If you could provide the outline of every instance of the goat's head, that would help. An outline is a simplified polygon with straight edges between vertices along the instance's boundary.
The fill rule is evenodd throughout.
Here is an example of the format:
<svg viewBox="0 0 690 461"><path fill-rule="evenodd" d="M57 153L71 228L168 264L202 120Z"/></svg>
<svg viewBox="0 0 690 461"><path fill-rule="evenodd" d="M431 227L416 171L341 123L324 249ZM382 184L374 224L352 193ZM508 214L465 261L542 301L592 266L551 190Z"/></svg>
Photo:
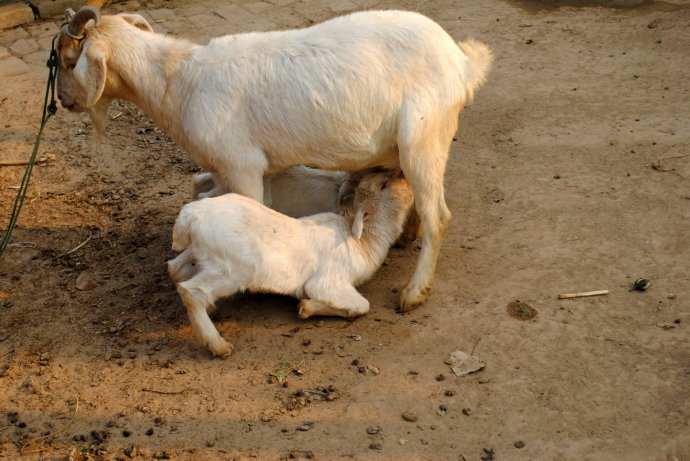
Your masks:
<svg viewBox="0 0 690 461"><path fill-rule="evenodd" d="M392 172L372 173L365 176L360 182L355 191L354 202L353 206L356 211L352 226L352 233L357 239L361 238L366 221L379 218L394 219L398 225L402 226L414 201L413 193L407 180L397 171Z"/></svg>
<svg viewBox="0 0 690 461"><path fill-rule="evenodd" d="M68 9L67 16L68 22L63 25L56 41L56 49L58 56L57 91L62 106L73 112L88 112L99 131L102 129L111 99L109 88L118 85L118 77L108 72L108 64L111 52L111 46L107 41L102 39L99 29L101 18L99 8L92 6L85 6L75 13ZM152 31L150 26L143 17L133 14L120 14L119 18L124 19L123 23L145 30Z"/></svg>

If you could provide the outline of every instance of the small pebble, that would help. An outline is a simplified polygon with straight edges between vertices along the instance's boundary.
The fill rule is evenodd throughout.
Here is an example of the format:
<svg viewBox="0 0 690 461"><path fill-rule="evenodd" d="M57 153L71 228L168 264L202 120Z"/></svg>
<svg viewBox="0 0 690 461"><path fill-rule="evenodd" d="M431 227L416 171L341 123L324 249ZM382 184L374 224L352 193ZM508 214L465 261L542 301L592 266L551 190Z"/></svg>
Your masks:
<svg viewBox="0 0 690 461"><path fill-rule="evenodd" d="M378 434L381 430L382 429L378 426L371 426L367 428L367 433L370 435Z"/></svg>
<svg viewBox="0 0 690 461"><path fill-rule="evenodd" d="M126 438L130 437L131 433L131 432L127 430L123 430L122 432L122 436Z"/></svg>
<svg viewBox="0 0 690 461"><path fill-rule="evenodd" d="M145 433L148 437L149 436L153 435L154 431L153 428L149 428Z"/></svg>
<svg viewBox="0 0 690 461"><path fill-rule="evenodd" d="M427 445L430 443L427 440L423 439L421 439L420 442L422 445Z"/></svg>
<svg viewBox="0 0 690 461"><path fill-rule="evenodd" d="M375 450L379 450L379 452L382 448L382 444L378 442L374 442L369 445L369 449Z"/></svg>
<svg viewBox="0 0 690 461"><path fill-rule="evenodd" d="M455 395L456 392L453 390L448 390L445 392L445 396L451 397Z"/></svg>
<svg viewBox="0 0 690 461"><path fill-rule="evenodd" d="M462 411L463 414L467 416L469 416L473 413L472 412L470 408L463 408Z"/></svg>
<svg viewBox="0 0 690 461"><path fill-rule="evenodd" d="M445 376L442 374L440 374L435 377L435 380L439 382L445 380Z"/></svg>
<svg viewBox="0 0 690 461"><path fill-rule="evenodd" d="M402 418L407 421L410 422L415 422L419 419L418 418L415 414L408 412L406 412L402 414Z"/></svg>
<svg viewBox="0 0 690 461"><path fill-rule="evenodd" d="M310 430L311 429L311 425L309 424L304 424L296 428L298 429L296 430L300 431L305 432Z"/></svg>
<svg viewBox="0 0 690 461"><path fill-rule="evenodd" d="M399 445L405 445L407 442L407 440L405 439L399 439L398 442Z"/></svg>
<svg viewBox="0 0 690 461"><path fill-rule="evenodd" d="M517 448L519 449L524 447L525 445L523 441L518 441L514 443L515 448Z"/></svg>

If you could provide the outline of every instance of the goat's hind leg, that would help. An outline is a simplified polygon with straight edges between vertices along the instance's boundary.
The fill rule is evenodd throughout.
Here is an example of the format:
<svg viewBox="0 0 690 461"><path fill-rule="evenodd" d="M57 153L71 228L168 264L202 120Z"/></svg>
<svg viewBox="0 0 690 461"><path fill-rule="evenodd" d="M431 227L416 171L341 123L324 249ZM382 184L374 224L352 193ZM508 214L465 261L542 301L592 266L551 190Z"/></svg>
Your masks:
<svg viewBox="0 0 690 461"><path fill-rule="evenodd" d="M423 230L422 248L412 279L402 291L400 301L401 310L405 312L413 309L426 301L433 284L435 269L442 241L451 218L451 214L445 203L443 181L449 146L457 126L457 111L449 111L445 113L429 114L425 117L409 116L401 131L399 147L401 168L414 193L416 211L419 215ZM423 125L416 125L421 118L425 121Z"/></svg>
<svg viewBox="0 0 690 461"><path fill-rule="evenodd" d="M208 313L214 309L215 301L215 297L205 289L201 283L196 283L193 277L192 279L177 284L177 290L180 295L185 306L189 317L192 328L199 342L206 347L216 356L225 357L229 356L234 351L234 346L222 338L213 324Z"/></svg>
<svg viewBox="0 0 690 461"><path fill-rule="evenodd" d="M172 279L177 283L183 282L193 277L198 272L198 266L189 248L178 255L178 256L171 260L169 260L167 264L169 273Z"/></svg>
<svg viewBox="0 0 690 461"><path fill-rule="evenodd" d="M316 315L329 316L337 316L347 318L355 318L366 314L369 310L369 304L368 300L358 293L356 289L350 285L341 285L343 286L329 287L328 293L324 294L322 290L314 290L312 291L307 288L307 294L313 299L304 299L300 301L298 308L298 317L301 319L306 319Z"/></svg>

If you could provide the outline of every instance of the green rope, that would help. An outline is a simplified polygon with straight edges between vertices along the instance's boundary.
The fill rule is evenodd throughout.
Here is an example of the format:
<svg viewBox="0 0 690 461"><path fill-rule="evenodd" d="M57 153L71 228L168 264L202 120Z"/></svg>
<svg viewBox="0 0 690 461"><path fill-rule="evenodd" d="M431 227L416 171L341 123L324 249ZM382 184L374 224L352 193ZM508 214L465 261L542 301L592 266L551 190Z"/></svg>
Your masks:
<svg viewBox="0 0 690 461"><path fill-rule="evenodd" d="M29 182L32 170L35 163L37 153L45 124L49 118L57 112L57 107L55 99L55 84L57 73L57 54L55 48L55 41L58 36L57 34L52 40L50 56L47 62L49 73L43 107L41 123L33 150L21 182L19 189L10 218L7 230L0 244L0 259L4 254L5 250L9 244L10 239L18 218L29 186ZM50 95L50 103L47 102Z"/></svg>

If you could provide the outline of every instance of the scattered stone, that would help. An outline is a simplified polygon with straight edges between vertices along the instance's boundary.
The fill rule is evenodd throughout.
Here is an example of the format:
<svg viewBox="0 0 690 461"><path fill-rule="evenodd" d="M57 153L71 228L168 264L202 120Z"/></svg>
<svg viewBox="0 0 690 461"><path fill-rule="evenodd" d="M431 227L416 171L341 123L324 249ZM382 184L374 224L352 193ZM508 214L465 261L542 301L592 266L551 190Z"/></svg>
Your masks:
<svg viewBox="0 0 690 461"><path fill-rule="evenodd" d="M303 432L309 431L312 427L312 423L307 423L297 427L296 430Z"/></svg>
<svg viewBox="0 0 690 461"><path fill-rule="evenodd" d="M0 79L4 79L10 77L24 74L30 71L30 67L20 59L16 57L12 56L3 60L0 69Z"/></svg>
<svg viewBox="0 0 690 461"><path fill-rule="evenodd" d="M402 438L398 440L398 444L401 445L405 445L407 442L407 440Z"/></svg>
<svg viewBox="0 0 690 461"><path fill-rule="evenodd" d="M37 7L40 17L44 19L57 16L64 17L64 13L67 8L71 8L76 11L85 3L79 0L32 0L32 3Z"/></svg>
<svg viewBox="0 0 690 461"><path fill-rule="evenodd" d="M515 448L517 448L519 449L524 447L525 445L523 441L516 441L514 444Z"/></svg>
<svg viewBox="0 0 690 461"><path fill-rule="evenodd" d="M406 412L401 415L403 419L409 422L416 422L418 419L418 417L414 414L410 412Z"/></svg>
<svg viewBox="0 0 690 461"><path fill-rule="evenodd" d="M634 289L638 291L646 291L649 287L651 285L651 281L647 279L640 278L635 281L634 285Z"/></svg>
<svg viewBox="0 0 690 461"><path fill-rule="evenodd" d="M450 397L454 396L457 393L453 390L448 390L446 391L445 392L445 396Z"/></svg>
<svg viewBox="0 0 690 461"><path fill-rule="evenodd" d="M435 377L435 380L439 382L445 380L445 376L442 374L440 374Z"/></svg>
<svg viewBox="0 0 690 461"><path fill-rule="evenodd" d="M30 54L39 50L39 45L37 41L32 38L27 39L22 39L18 40L9 47L10 52L19 57L24 56Z"/></svg>
<svg viewBox="0 0 690 461"><path fill-rule="evenodd" d="M153 428L149 428L145 433L147 436L152 436L154 432Z"/></svg>
<svg viewBox="0 0 690 461"><path fill-rule="evenodd" d="M382 448L382 444L378 442L374 442L369 445L369 449L376 450L380 451Z"/></svg>
<svg viewBox="0 0 690 461"><path fill-rule="evenodd" d="M428 445L429 443L428 441L424 439L420 439L420 443L423 445Z"/></svg>
<svg viewBox="0 0 690 461"><path fill-rule="evenodd" d="M378 426L371 426L367 428L367 432L369 435L373 435L378 434L381 430L382 429Z"/></svg>
<svg viewBox="0 0 690 461"><path fill-rule="evenodd" d="M32 11L28 4L21 2L0 6L0 30L7 29L17 26L34 22L34 16Z"/></svg>
<svg viewBox="0 0 690 461"><path fill-rule="evenodd" d="M367 371L369 371L374 374L377 375L380 373L380 370L376 367L372 365L367 365L366 368Z"/></svg>
<svg viewBox="0 0 690 461"><path fill-rule="evenodd" d="M83 272L76 278L76 288L81 291L87 291L97 287L100 283L99 279L92 275L85 272Z"/></svg>
<svg viewBox="0 0 690 461"><path fill-rule="evenodd" d="M679 326L679 322L675 322L671 323L667 322L657 323L657 327L663 328L665 330L669 330L675 328L676 328Z"/></svg>
<svg viewBox="0 0 690 461"><path fill-rule="evenodd" d="M126 438L130 437L131 436L131 432L127 430L123 430L122 432L122 436Z"/></svg>
<svg viewBox="0 0 690 461"><path fill-rule="evenodd" d="M485 365L483 361L460 350L457 350L452 352L446 362L457 376L463 376L483 369Z"/></svg>
<svg viewBox="0 0 690 461"><path fill-rule="evenodd" d="M462 412L465 416L470 416L472 414L472 410L469 408L464 408L463 407Z"/></svg>

